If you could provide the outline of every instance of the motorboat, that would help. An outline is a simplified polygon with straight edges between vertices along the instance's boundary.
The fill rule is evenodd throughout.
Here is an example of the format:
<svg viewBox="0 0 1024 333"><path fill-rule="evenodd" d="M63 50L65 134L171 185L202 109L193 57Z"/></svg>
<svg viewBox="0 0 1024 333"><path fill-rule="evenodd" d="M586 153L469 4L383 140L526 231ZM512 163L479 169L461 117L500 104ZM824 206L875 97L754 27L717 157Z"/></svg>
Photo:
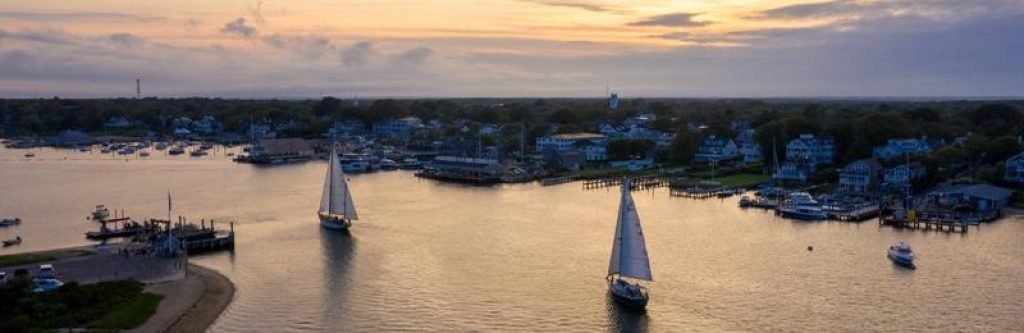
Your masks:
<svg viewBox="0 0 1024 333"><path fill-rule="evenodd" d="M208 155L208 153L206 150L200 149L195 149L190 152L190 156L195 157L200 157Z"/></svg>
<svg viewBox="0 0 1024 333"><path fill-rule="evenodd" d="M93 220L98 220L100 221L105 220L110 217L110 213L109 209L104 206L106 205L97 205L93 213L92 211L92 216L91 216Z"/></svg>
<svg viewBox="0 0 1024 333"><path fill-rule="evenodd" d="M606 276L609 286L609 292L614 300L630 307L643 308L647 305L649 298L647 287L641 284L653 281L650 268L650 263L643 233L638 213L630 191L631 183L628 179L622 182L620 203L608 272Z"/></svg>
<svg viewBox="0 0 1024 333"><path fill-rule="evenodd" d="M423 167L423 162L415 158L411 157L403 159L403 160L400 166L401 169L407 169L412 170L419 169Z"/></svg>
<svg viewBox="0 0 1024 333"><path fill-rule="evenodd" d="M35 153L31 152L28 152L24 154L24 157L29 158L35 157Z"/></svg>
<svg viewBox="0 0 1024 333"><path fill-rule="evenodd" d="M0 227L5 227L9 226L18 225L22 222L20 218L3 218L5 219L0 219Z"/></svg>
<svg viewBox="0 0 1024 333"><path fill-rule="evenodd" d="M359 173L369 171L370 163L366 156L361 154L352 154L346 153L341 156L339 160L340 165L344 172L351 173Z"/></svg>
<svg viewBox="0 0 1024 333"><path fill-rule="evenodd" d="M164 150L168 148L168 147L167 143L163 142L157 142L154 146L155 149L160 150Z"/></svg>
<svg viewBox="0 0 1024 333"><path fill-rule="evenodd" d="M185 153L185 151L183 147L179 146L176 146L168 150L168 154L173 155L180 155Z"/></svg>
<svg viewBox="0 0 1024 333"><path fill-rule="evenodd" d="M750 207L754 205L754 201L752 200L747 196L742 196L739 201L738 203L739 207L741 207L745 208Z"/></svg>
<svg viewBox="0 0 1024 333"><path fill-rule="evenodd" d="M19 245L22 243L22 239L20 236L16 236L16 238L2 241L3 248L4 247Z"/></svg>
<svg viewBox="0 0 1024 333"><path fill-rule="evenodd" d="M347 178L341 165L336 146L334 146L329 157L328 166L325 178L325 182L318 214L320 225L326 229L347 231L351 225L353 221L358 219L358 217L348 185Z"/></svg>
<svg viewBox="0 0 1024 333"><path fill-rule="evenodd" d="M782 217L810 221L824 220L828 218L828 214L819 207L808 205L790 205L777 208L777 210Z"/></svg>
<svg viewBox="0 0 1024 333"><path fill-rule="evenodd" d="M78 149L79 152L90 152L91 150L91 146L85 145L81 146Z"/></svg>
<svg viewBox="0 0 1024 333"><path fill-rule="evenodd" d="M916 269L914 262L915 256L909 244L899 240L898 242L890 246L888 250L887 255L894 264L911 269Z"/></svg>
<svg viewBox="0 0 1024 333"><path fill-rule="evenodd" d="M142 157L146 157L150 156L150 152L146 150L143 150L139 152L139 156Z"/></svg>
<svg viewBox="0 0 1024 333"><path fill-rule="evenodd" d="M118 151L118 154L121 155L130 155L135 153L136 151L134 147L130 146L126 146Z"/></svg>
<svg viewBox="0 0 1024 333"><path fill-rule="evenodd" d="M394 160L384 158L386 159L380 159L380 169L383 170L395 170L399 169L400 165L399 163L394 161Z"/></svg>

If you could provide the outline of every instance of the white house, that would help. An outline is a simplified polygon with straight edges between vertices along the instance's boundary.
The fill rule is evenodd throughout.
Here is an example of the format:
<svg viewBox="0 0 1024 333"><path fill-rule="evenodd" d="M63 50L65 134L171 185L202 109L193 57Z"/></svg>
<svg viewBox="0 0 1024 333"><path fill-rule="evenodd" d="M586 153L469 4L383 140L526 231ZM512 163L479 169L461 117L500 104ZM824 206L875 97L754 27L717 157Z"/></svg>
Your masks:
<svg viewBox="0 0 1024 333"><path fill-rule="evenodd" d="M926 172L926 168L919 163L916 162L909 165L905 164L901 164L895 167L891 168L885 170L885 174L883 180L883 186L900 187L909 185L914 181L922 178Z"/></svg>
<svg viewBox="0 0 1024 333"><path fill-rule="evenodd" d="M833 164L834 158L834 140L831 138L817 138L811 134L801 134L798 138L791 140L786 147L786 160L808 163L814 167L821 165Z"/></svg>
<svg viewBox="0 0 1024 333"><path fill-rule="evenodd" d="M741 132L734 140L739 150L739 154L743 157L742 162L746 164L753 163L757 163L763 160L761 147L754 135L755 131L752 129L748 129Z"/></svg>
<svg viewBox="0 0 1024 333"><path fill-rule="evenodd" d="M849 164L841 172L839 178L839 185L841 190L852 192L866 192L873 189L878 185L883 169L881 165L874 159L862 159Z"/></svg>
<svg viewBox="0 0 1024 333"><path fill-rule="evenodd" d="M882 159L890 159L895 157L928 155L933 149L926 136L918 139L889 139L886 145L874 147L873 156Z"/></svg>
<svg viewBox="0 0 1024 333"><path fill-rule="evenodd" d="M806 182L810 173L807 168L803 167L796 163L791 161L787 161L773 173L772 178L775 180L785 182Z"/></svg>
<svg viewBox="0 0 1024 333"><path fill-rule="evenodd" d="M1005 169L1004 180L1011 182L1024 183L1024 151L1008 159L1005 163Z"/></svg>
<svg viewBox="0 0 1024 333"><path fill-rule="evenodd" d="M711 134L704 138L702 142L694 156L694 162L715 162L733 159L738 155L739 149L732 139L721 137Z"/></svg>
<svg viewBox="0 0 1024 333"><path fill-rule="evenodd" d="M193 131L202 134L208 135L217 133L221 130L223 126L214 117L210 116L205 116L197 121L192 122L192 127Z"/></svg>
<svg viewBox="0 0 1024 333"><path fill-rule="evenodd" d="M548 150L552 150L561 152L576 148L580 144L585 142L594 143L602 145L606 144L604 135L592 133L569 133L565 134L559 134L536 138L536 150L542 152Z"/></svg>

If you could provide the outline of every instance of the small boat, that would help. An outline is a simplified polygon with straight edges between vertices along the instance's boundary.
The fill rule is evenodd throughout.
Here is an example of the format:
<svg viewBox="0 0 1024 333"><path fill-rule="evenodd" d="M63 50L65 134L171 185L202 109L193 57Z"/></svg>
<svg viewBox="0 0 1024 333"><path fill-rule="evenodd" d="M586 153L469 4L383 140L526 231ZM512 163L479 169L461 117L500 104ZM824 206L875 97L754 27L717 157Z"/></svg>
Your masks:
<svg viewBox="0 0 1024 333"><path fill-rule="evenodd" d="M35 157L35 154L32 152L28 152L24 154L24 157L29 158Z"/></svg>
<svg viewBox="0 0 1024 333"><path fill-rule="evenodd" d="M20 218L3 218L5 219L0 219L0 227L5 227L9 226L18 225L22 222Z"/></svg>
<svg viewBox="0 0 1024 333"><path fill-rule="evenodd" d="M754 201L752 200L747 196L742 196L739 201L738 206L744 208L751 207L754 205Z"/></svg>
<svg viewBox="0 0 1024 333"><path fill-rule="evenodd" d="M721 190L716 193L716 196L719 198L726 198L731 197L735 194L733 190Z"/></svg>
<svg viewBox="0 0 1024 333"><path fill-rule="evenodd" d="M630 190L631 185L628 179L622 182L621 196L616 228L607 277L609 290L614 300L631 307L644 308L648 303L649 295L645 286L640 283L653 281L650 268L650 264L640 221Z"/></svg>
<svg viewBox="0 0 1024 333"><path fill-rule="evenodd" d="M5 247L19 245L22 243L22 238L19 236L15 237L17 238L2 241L3 247Z"/></svg>
<svg viewBox="0 0 1024 333"><path fill-rule="evenodd" d="M781 216L788 218L810 221L826 220L829 216L820 207L807 205L797 205L793 206L779 207L777 210Z"/></svg>
<svg viewBox="0 0 1024 333"><path fill-rule="evenodd" d="M171 155L180 155L185 153L185 151L183 147L179 146L176 146L167 151Z"/></svg>
<svg viewBox="0 0 1024 333"><path fill-rule="evenodd" d="M208 143L202 143L199 147L199 149L204 150L209 150L213 148L213 145Z"/></svg>
<svg viewBox="0 0 1024 333"><path fill-rule="evenodd" d="M381 159L380 162L380 169L383 170L396 170L400 167L399 163L395 162L394 160L388 159Z"/></svg>
<svg viewBox="0 0 1024 333"><path fill-rule="evenodd" d="M97 205L96 208L92 214L92 219L95 220L101 220L99 221L105 220L110 217L110 212L108 208L107 208L103 205Z"/></svg>
<svg viewBox="0 0 1024 333"><path fill-rule="evenodd" d="M90 152L91 150L91 146L80 146L78 149L79 152Z"/></svg>
<svg viewBox="0 0 1024 333"><path fill-rule="evenodd" d="M119 155L130 155L135 153L136 151L134 147L129 146L121 149L118 152Z"/></svg>
<svg viewBox="0 0 1024 333"><path fill-rule="evenodd" d="M195 157L199 157L208 155L208 152L204 150L200 149L195 149L190 152L190 156Z"/></svg>
<svg viewBox="0 0 1024 333"><path fill-rule="evenodd" d="M412 170L419 169L423 167L423 162L415 158L410 157L403 159L403 160L400 166L401 169L405 169Z"/></svg>
<svg viewBox="0 0 1024 333"><path fill-rule="evenodd" d="M104 154L109 154L113 152L112 149L108 148L109 147L105 147L101 149L101 153Z"/></svg>
<svg viewBox="0 0 1024 333"><path fill-rule="evenodd" d="M889 247L887 255L894 264L911 269L916 269L914 262L915 256L909 244L902 241L899 241Z"/></svg>
<svg viewBox="0 0 1024 333"><path fill-rule="evenodd" d="M168 148L168 145L164 142L157 142L154 146L155 149L160 150L164 150Z"/></svg>
<svg viewBox="0 0 1024 333"><path fill-rule="evenodd" d="M139 156L142 157L146 157L150 156L150 152L146 150L143 150L139 152Z"/></svg>
<svg viewBox="0 0 1024 333"><path fill-rule="evenodd" d="M358 217L348 185L346 177L341 165L336 146L334 146L330 155L325 180L318 216L321 226L327 229L347 231L354 220L358 220Z"/></svg>
<svg viewBox="0 0 1024 333"><path fill-rule="evenodd" d="M343 154L340 158L339 162L344 172L351 173L359 173L368 171L370 164L368 160L364 155L360 154Z"/></svg>

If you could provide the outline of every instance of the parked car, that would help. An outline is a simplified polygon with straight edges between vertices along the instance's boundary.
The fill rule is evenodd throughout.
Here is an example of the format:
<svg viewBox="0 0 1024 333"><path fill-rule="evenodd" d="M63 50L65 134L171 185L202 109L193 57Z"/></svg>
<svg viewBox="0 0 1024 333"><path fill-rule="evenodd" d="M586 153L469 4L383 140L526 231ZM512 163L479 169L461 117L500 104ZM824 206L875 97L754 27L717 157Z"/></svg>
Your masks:
<svg viewBox="0 0 1024 333"><path fill-rule="evenodd" d="M7 277L6 272L0 271L0 284L5 284L7 280Z"/></svg>
<svg viewBox="0 0 1024 333"><path fill-rule="evenodd" d="M39 270L35 278L35 279L39 280L52 279L56 279L56 273L53 266L50 264L44 264L39 267Z"/></svg>
<svg viewBox="0 0 1024 333"><path fill-rule="evenodd" d="M64 284L60 281L55 279L36 279L34 282L34 287L32 291L34 293L38 293L49 292L60 288Z"/></svg>

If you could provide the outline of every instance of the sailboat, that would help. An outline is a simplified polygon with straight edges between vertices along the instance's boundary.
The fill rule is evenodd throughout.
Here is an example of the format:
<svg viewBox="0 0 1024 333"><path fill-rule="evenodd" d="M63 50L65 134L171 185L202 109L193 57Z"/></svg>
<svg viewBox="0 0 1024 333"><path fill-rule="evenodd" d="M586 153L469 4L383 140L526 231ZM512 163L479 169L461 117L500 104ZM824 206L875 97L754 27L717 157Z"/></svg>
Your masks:
<svg viewBox="0 0 1024 333"><path fill-rule="evenodd" d="M337 230L347 230L351 226L351 222L358 219L358 217L345 175L340 164L336 146L334 146L330 155L320 207L318 213L321 226L328 229Z"/></svg>
<svg viewBox="0 0 1024 333"><path fill-rule="evenodd" d="M615 300L627 305L641 308L645 307L649 299L647 288L640 282L653 282L649 259L639 217L630 190L630 182L628 179L623 181L616 229L607 277L611 294Z"/></svg>

